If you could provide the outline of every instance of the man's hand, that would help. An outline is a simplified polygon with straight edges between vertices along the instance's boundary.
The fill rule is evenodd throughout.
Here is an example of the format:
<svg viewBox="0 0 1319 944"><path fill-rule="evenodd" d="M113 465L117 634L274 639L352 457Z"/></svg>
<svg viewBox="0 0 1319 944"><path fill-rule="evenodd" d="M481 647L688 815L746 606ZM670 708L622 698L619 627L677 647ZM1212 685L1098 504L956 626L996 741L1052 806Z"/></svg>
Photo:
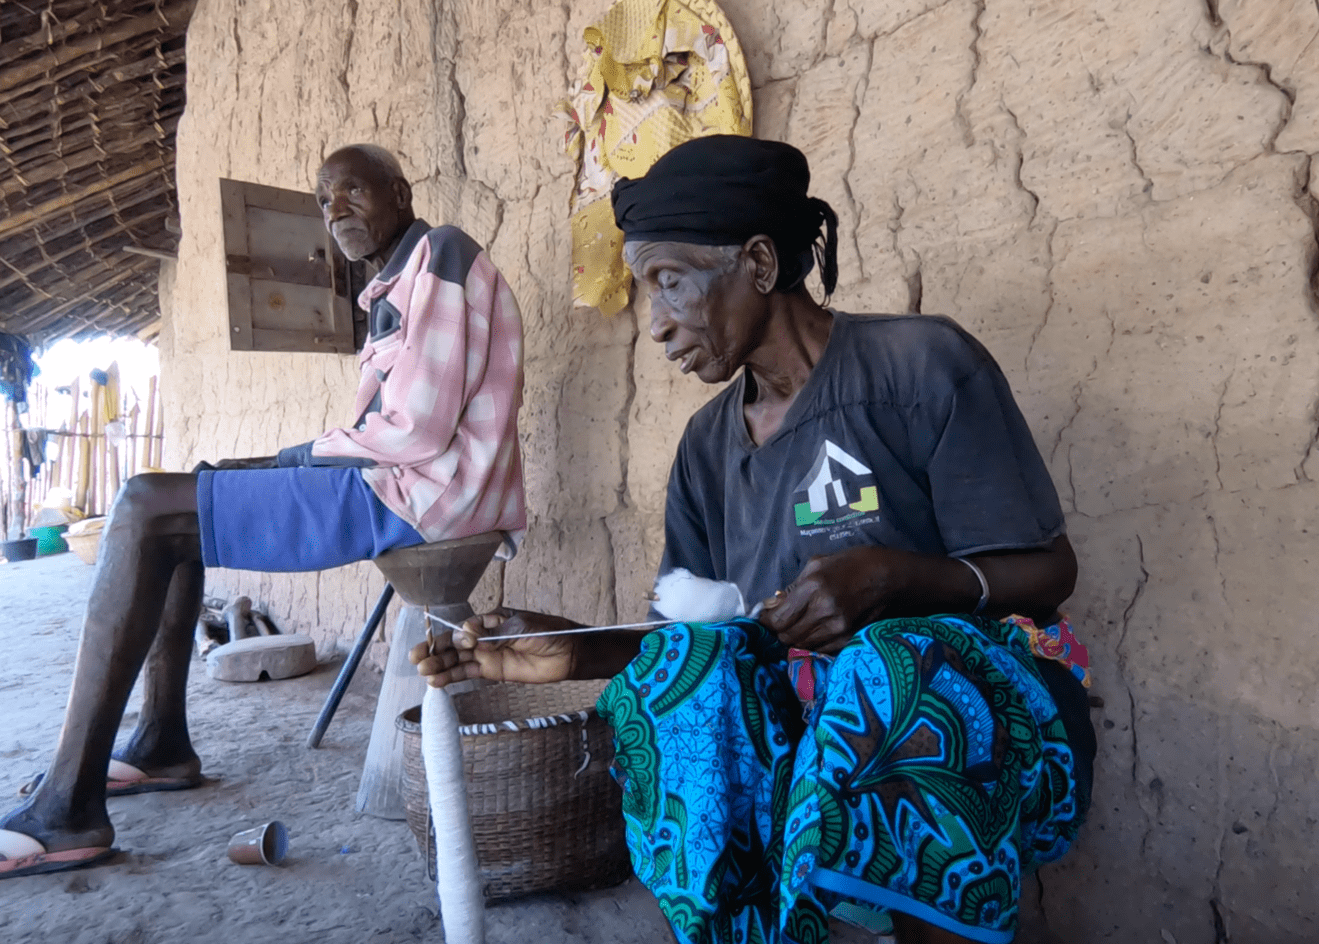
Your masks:
<svg viewBox="0 0 1319 944"><path fill-rule="evenodd" d="M839 652L860 628L883 617L911 582L909 571L913 556L901 551L869 546L853 548L831 555L813 557L789 587L763 602L758 620L771 631L787 646L830 655Z"/></svg>
<svg viewBox="0 0 1319 944"><path fill-rule="evenodd" d="M581 625L560 617L502 608L493 612L465 620L460 631L446 630L434 636L434 651L429 651L426 643L420 643L409 652L409 659L431 686L440 687L462 680L480 678L496 681L548 683L569 679L575 663L577 636L541 636L483 641L484 636L509 636L574 628Z"/></svg>
<svg viewBox="0 0 1319 944"><path fill-rule="evenodd" d="M220 471L277 468L277 462L276 457L254 457L250 458L234 458L218 460L214 463L204 461L200 462L192 469L192 473L196 474L203 471Z"/></svg>

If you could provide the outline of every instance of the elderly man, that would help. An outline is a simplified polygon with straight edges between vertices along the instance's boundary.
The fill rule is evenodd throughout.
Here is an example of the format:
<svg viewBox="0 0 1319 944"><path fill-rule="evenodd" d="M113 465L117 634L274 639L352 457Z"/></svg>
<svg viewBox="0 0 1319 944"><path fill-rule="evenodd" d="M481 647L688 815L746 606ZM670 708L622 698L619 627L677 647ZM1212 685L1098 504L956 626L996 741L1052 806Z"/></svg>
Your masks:
<svg viewBox="0 0 1319 944"><path fill-rule="evenodd" d="M388 549L503 530L508 554L526 522L516 423L522 384L522 332L517 304L506 282L477 244L456 227L433 228L413 216L410 187L393 155L373 145L354 145L332 153L318 172L316 194L327 227L349 260L367 259L380 270L358 300L371 313L352 428L330 430L311 442L282 450L277 457L204 464L196 474L138 476L128 482L112 507L92 588L66 719L53 763L21 806L0 819L0 878L79 867L109 857L114 833L106 809L106 795L192 788L202 782L201 763L188 737L184 700L194 629L200 610L205 565L267 571L319 570L374 557ZM147 664L144 703L137 728L125 747L112 759L113 739L143 661Z"/></svg>
<svg viewBox="0 0 1319 944"><path fill-rule="evenodd" d="M618 182L613 197L628 264L650 301L650 334L685 371L728 387L690 419L668 485L662 575L675 568L736 585L745 600L765 602L756 620L672 625L655 632L533 636L577 625L561 618L506 611L475 619L432 653L419 646L411 656L433 685L474 677L540 682L569 678L612 678L598 706L616 730L616 761L635 872L655 895L680 942L824 941L833 917L911 942L1010 941L1015 934L1021 875L1062 855L1078 832L1089 798L1094 742L1083 686L1087 659L1057 610L1073 589L1076 567L1056 493L1003 375L986 350L950 320L931 316L853 316L821 307L802 284L817 260L827 294L836 282L836 217L826 203L808 196L809 170L802 154L786 144L712 136L675 147L641 180ZM531 638L480 641L491 633Z"/></svg>

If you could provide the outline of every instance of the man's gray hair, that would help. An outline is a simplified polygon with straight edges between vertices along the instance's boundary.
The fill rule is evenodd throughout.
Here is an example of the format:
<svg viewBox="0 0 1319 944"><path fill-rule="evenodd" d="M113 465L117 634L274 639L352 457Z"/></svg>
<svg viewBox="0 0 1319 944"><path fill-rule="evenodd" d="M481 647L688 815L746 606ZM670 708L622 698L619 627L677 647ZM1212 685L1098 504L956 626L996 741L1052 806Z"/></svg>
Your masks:
<svg viewBox="0 0 1319 944"><path fill-rule="evenodd" d="M408 181L397 158L392 152L378 145L368 143L348 145L338 150L356 152L365 158L373 171L390 180L396 180Z"/></svg>

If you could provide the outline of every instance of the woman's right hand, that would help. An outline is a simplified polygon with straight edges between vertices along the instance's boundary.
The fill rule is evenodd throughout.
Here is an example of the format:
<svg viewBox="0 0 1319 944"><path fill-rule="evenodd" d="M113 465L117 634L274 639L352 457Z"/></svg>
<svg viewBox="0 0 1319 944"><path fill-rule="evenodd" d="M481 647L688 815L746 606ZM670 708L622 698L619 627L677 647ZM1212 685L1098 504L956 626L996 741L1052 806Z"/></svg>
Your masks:
<svg viewBox="0 0 1319 944"><path fill-rule="evenodd" d="M575 663L577 636L529 636L485 641L484 636L513 636L575 628L581 625L561 617L501 608L492 612L465 620L460 631L445 630L433 635L433 650L424 641L409 651L409 659L431 686L440 687L462 680L480 678L496 681L532 683L549 683L570 679Z"/></svg>

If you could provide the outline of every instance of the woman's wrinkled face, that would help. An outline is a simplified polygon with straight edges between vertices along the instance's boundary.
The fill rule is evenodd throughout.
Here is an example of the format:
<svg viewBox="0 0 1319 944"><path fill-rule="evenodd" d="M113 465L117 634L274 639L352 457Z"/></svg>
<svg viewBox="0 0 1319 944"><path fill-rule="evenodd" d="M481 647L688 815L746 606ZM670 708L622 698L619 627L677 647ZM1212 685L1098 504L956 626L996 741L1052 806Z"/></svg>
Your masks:
<svg viewBox="0 0 1319 944"><path fill-rule="evenodd" d="M761 320L758 316L764 301L744 270L741 246L715 247L673 242L630 242L625 245L625 258L635 278L650 300L650 335L655 342L664 343L667 359L678 362L683 373L694 372L704 383L719 383L731 379L760 341Z"/></svg>

